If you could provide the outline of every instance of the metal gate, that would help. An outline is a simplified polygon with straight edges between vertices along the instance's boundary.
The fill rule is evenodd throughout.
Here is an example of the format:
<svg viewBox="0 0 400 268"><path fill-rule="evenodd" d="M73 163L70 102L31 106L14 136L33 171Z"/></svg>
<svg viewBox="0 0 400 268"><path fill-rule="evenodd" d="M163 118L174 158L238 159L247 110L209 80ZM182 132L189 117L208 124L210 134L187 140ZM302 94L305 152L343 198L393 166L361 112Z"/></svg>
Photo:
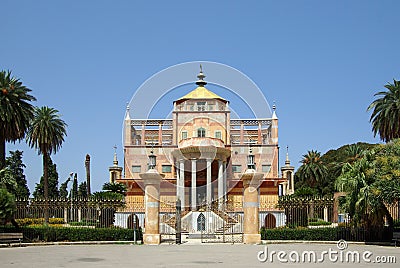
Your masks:
<svg viewBox="0 0 400 268"><path fill-rule="evenodd" d="M212 206L205 209L198 215L197 220L197 231L201 231L201 243L243 243L243 212L238 212L233 209L233 207L228 205L230 203L226 203L218 208L218 205Z"/></svg>
<svg viewBox="0 0 400 268"><path fill-rule="evenodd" d="M160 218L159 229L160 227L161 242L168 243L175 243L176 235L176 211L175 204L170 204L164 203L161 207Z"/></svg>

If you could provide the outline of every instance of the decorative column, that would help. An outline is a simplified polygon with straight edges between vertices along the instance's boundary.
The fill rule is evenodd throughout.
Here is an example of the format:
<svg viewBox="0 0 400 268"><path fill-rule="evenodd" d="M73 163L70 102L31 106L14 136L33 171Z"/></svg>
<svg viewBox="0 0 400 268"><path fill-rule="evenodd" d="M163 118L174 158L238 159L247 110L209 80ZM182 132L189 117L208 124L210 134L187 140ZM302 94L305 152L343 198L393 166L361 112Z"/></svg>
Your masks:
<svg viewBox="0 0 400 268"><path fill-rule="evenodd" d="M279 175L279 155L278 136L278 118L276 114L276 107L275 102L272 108L273 108L272 120L271 125L271 141L274 146L275 144L274 150L274 154L273 161L271 164L271 168L272 176L274 177L278 177Z"/></svg>
<svg viewBox="0 0 400 268"><path fill-rule="evenodd" d="M206 196L207 206L211 206L212 200L212 194L211 175L212 175L211 171L212 159L208 158L206 160L207 169L206 182Z"/></svg>
<svg viewBox="0 0 400 268"><path fill-rule="evenodd" d="M160 244L161 238L159 229L160 191L160 184L165 174L159 174L155 168L156 164L156 157L152 152L149 158L149 170L145 173L138 174L142 178L144 183L145 189L145 231L143 235L143 240L144 244Z"/></svg>
<svg viewBox="0 0 400 268"><path fill-rule="evenodd" d="M227 201L227 164L225 161L223 167L224 167L223 176L223 187L224 201Z"/></svg>
<svg viewBox="0 0 400 268"><path fill-rule="evenodd" d="M218 162L219 167L218 172L218 206L219 210L222 210L224 195L224 184L223 167L223 162L224 161L220 160Z"/></svg>
<svg viewBox="0 0 400 268"><path fill-rule="evenodd" d="M124 123L124 146L128 146L132 144L132 131L130 113L130 109L129 104L126 109L126 113Z"/></svg>
<svg viewBox="0 0 400 268"><path fill-rule="evenodd" d="M145 129L145 125L146 124L142 123L141 134L141 145L146 145L145 142L145 134L146 136Z"/></svg>
<svg viewBox="0 0 400 268"><path fill-rule="evenodd" d="M197 185L196 179L197 181L196 172L197 172L196 159L192 159L191 161L192 165L191 176L192 174L191 181L191 203L192 211L196 211L197 209L197 193L196 189Z"/></svg>
<svg viewBox="0 0 400 268"><path fill-rule="evenodd" d="M258 130L257 135L258 133L257 142L258 144L262 144L262 130L261 121L258 121Z"/></svg>
<svg viewBox="0 0 400 268"><path fill-rule="evenodd" d="M90 177L90 156L91 155L87 154L85 160L86 177L87 191L87 196L90 196L91 195L91 191L90 182L91 182Z"/></svg>
<svg viewBox="0 0 400 268"><path fill-rule="evenodd" d="M261 181L263 177L263 173L257 173L255 170L254 157L250 148L250 153L248 157L248 168L241 178L244 187L243 198L244 222L244 244L257 244L261 243L261 236L259 232L259 195L258 188Z"/></svg>
<svg viewBox="0 0 400 268"><path fill-rule="evenodd" d="M244 123L242 120L240 123L240 144L243 145L244 143Z"/></svg>
<svg viewBox="0 0 400 268"><path fill-rule="evenodd" d="M185 169L184 160L180 160L179 163L179 173L180 171L179 180L179 185L178 189L179 193L179 198L181 201L181 206L184 211L185 209L185 175L184 173Z"/></svg>
<svg viewBox="0 0 400 268"><path fill-rule="evenodd" d="M161 145L162 145L162 123L160 120L159 124L158 135L158 144Z"/></svg>

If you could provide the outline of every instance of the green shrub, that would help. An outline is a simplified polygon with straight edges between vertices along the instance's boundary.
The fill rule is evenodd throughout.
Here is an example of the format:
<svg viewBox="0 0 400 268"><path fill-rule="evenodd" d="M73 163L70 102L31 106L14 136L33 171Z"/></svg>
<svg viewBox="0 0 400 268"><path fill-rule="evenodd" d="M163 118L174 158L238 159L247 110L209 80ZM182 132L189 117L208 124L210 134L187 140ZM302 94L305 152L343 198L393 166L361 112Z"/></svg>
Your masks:
<svg viewBox="0 0 400 268"><path fill-rule="evenodd" d="M333 241L337 240L337 228L294 228L296 229L288 228L282 228L268 229L262 228L260 231L262 240L298 240L321 241Z"/></svg>
<svg viewBox="0 0 400 268"><path fill-rule="evenodd" d="M24 218L22 219L16 219L16 223L17 222L19 226L23 226L36 225L44 224L44 218ZM63 218L49 218L49 224L63 224L65 223Z"/></svg>
<svg viewBox="0 0 400 268"><path fill-rule="evenodd" d="M329 222L328 222L321 220L313 222L309 222L309 226L317 226L326 225L330 225L333 223Z"/></svg>
<svg viewBox="0 0 400 268"><path fill-rule="evenodd" d="M24 240L28 242L35 241L44 241L48 242L65 241L130 241L134 240L134 231L130 229L116 228L86 228L64 227L38 226L33 227L29 226L27 227L23 227L19 229L13 228L0 228L0 232L22 232L24 235ZM142 240L142 235L141 230L136 230L136 240Z"/></svg>
<svg viewBox="0 0 400 268"><path fill-rule="evenodd" d="M12 215L15 213L16 209L16 205L14 199L14 195L8 192L6 189L0 188L0 224L4 224L12 219Z"/></svg>

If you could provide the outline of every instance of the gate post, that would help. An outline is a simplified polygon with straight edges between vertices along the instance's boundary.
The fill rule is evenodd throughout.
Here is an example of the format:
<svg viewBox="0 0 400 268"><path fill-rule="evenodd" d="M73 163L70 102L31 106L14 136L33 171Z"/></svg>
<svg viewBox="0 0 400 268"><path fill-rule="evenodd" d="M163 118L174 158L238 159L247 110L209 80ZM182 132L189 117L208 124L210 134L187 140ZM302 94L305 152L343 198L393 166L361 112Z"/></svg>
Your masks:
<svg viewBox="0 0 400 268"><path fill-rule="evenodd" d="M244 244L257 244L261 243L261 236L259 230L259 197L258 188L261 181L263 177L263 173L257 173L255 169L254 157L250 148L250 153L248 157L248 168L241 178L244 187L243 198L244 223L243 228L244 233L243 240Z"/></svg>
<svg viewBox="0 0 400 268"><path fill-rule="evenodd" d="M140 178L142 178L145 186L145 221L146 225L145 228L145 232L143 235L143 240L144 244L160 244L161 240L161 237L159 229L159 215L160 185L162 178L166 175L162 174L159 174L155 167L156 166L155 159L155 155L152 153L149 157L149 169L146 173L139 174Z"/></svg>
<svg viewBox="0 0 400 268"><path fill-rule="evenodd" d="M181 200L178 198L176 202L176 220L175 224L176 234L176 244L181 244Z"/></svg>

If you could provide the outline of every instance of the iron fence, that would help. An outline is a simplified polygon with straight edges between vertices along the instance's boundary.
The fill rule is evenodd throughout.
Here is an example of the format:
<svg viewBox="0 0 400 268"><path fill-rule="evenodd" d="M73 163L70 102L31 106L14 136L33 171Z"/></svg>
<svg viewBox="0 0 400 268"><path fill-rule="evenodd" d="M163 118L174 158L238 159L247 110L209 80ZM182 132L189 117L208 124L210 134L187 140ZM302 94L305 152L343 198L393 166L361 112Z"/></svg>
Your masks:
<svg viewBox="0 0 400 268"><path fill-rule="evenodd" d="M136 214L124 211L124 200L115 200L96 198L78 199L50 199L46 203L44 199L20 199L16 200L16 211L14 215L14 220L18 224L19 228L13 227L10 223L0 227L0 232L23 232L25 242L38 241L69 241L92 240L128 240L138 241L142 239L142 228ZM125 229L116 224L116 215L122 213L119 211L123 211L128 214L125 220ZM47 207L49 214L49 224L44 226L44 213Z"/></svg>

